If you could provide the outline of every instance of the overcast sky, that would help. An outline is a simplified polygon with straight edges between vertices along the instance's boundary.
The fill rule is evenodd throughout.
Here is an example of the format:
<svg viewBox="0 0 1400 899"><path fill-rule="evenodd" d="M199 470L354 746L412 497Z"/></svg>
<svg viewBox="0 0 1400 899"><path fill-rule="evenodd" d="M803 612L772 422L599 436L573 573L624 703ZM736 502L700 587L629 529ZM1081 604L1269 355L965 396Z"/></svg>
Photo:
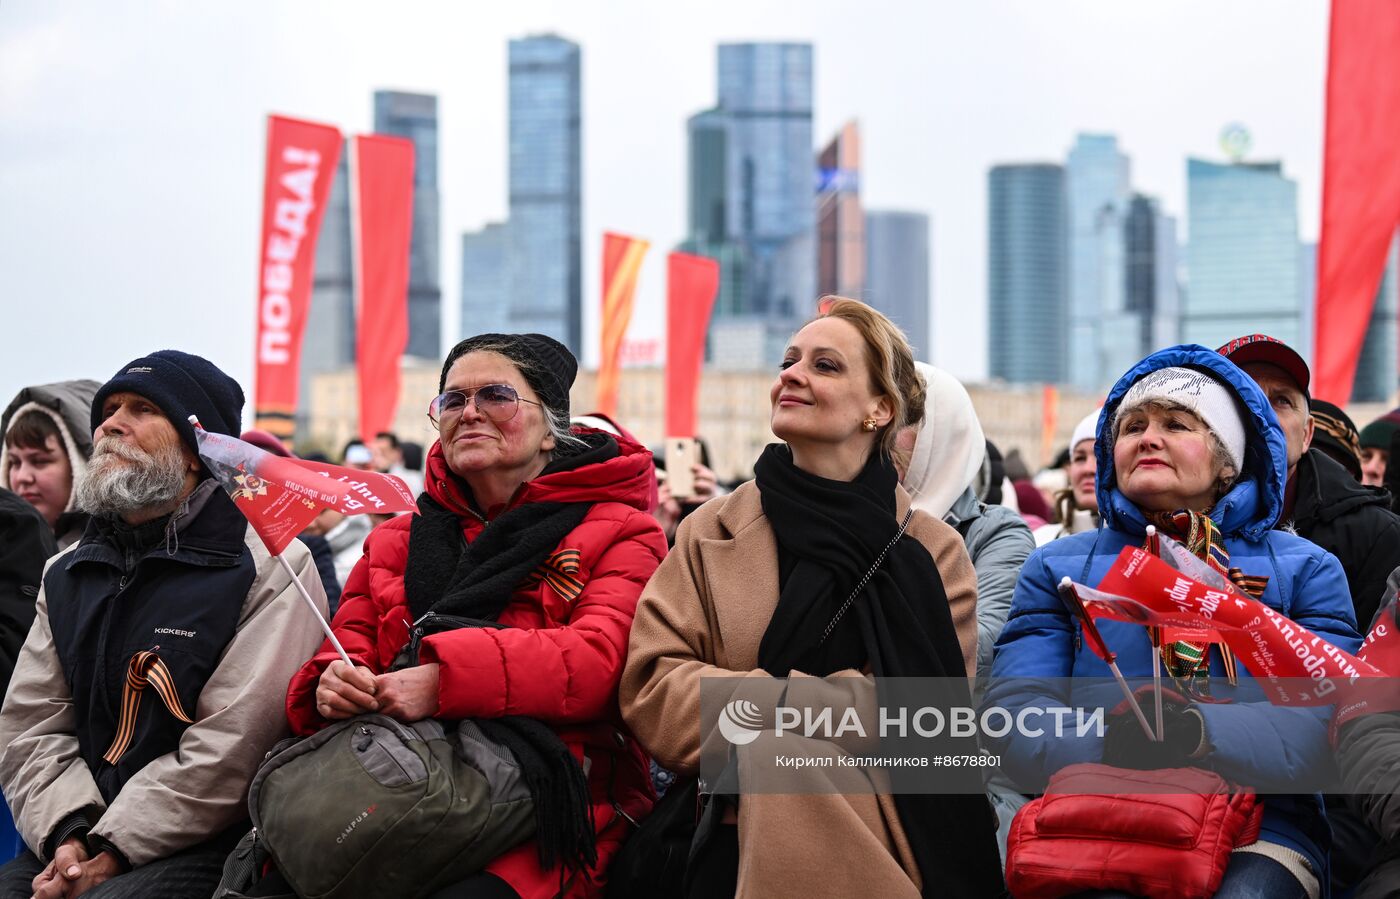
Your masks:
<svg viewBox="0 0 1400 899"><path fill-rule="evenodd" d="M1077 131L1113 131L1132 160L1134 185L1184 220L1186 156L1218 157L1221 126L1239 120L1254 134L1254 158L1280 159L1299 186L1301 239L1317 239L1327 17L1325 0L958 0L657 3L653 0L481 3L242 2L215 4L114 0L0 0L0 273L6 337L0 359L0 403L24 384L77 376L108 377L126 360L168 346L206 355L251 388L265 115L274 112L335 123L348 133L372 127L371 92L378 87L430 92L439 96L442 274L446 340L457 336L461 232L504 217L506 209L506 41L551 30L583 45L585 339L595 357L601 231L609 228L651 239L630 337L663 334L664 253L683 237L685 211L685 118L714 102L716 43L755 40L806 40L815 44L815 139L822 144L848 118L862 126L865 206L925 211L933 217L934 362L970 380L986 375L986 172L996 162L1062 160Z"/></svg>

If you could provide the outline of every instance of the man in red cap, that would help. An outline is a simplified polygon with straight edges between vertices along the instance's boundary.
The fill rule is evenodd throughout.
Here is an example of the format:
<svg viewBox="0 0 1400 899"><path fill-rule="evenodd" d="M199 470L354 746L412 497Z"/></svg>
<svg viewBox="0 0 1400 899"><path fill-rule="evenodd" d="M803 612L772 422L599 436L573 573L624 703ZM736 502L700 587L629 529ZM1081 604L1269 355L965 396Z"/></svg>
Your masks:
<svg viewBox="0 0 1400 899"><path fill-rule="evenodd" d="M1344 567L1360 630L1365 634L1386 589L1386 578L1400 563L1400 518L1391 512L1386 490L1360 484L1342 465L1318 449L1310 448L1314 427L1309 408L1310 369L1298 353L1278 339L1257 333L1232 340L1218 350L1258 383L1269 398L1287 443L1288 475L1284 507L1275 526L1292 530L1336 556ZM1368 871L1370 856L1378 839L1360 819L1333 796L1327 796L1327 813L1334 832L1332 859L1333 890L1350 888Z"/></svg>
<svg viewBox="0 0 1400 899"><path fill-rule="evenodd" d="M1389 511L1389 499L1384 490L1358 484L1341 464L1311 446L1314 426L1309 409L1310 368L1298 353L1278 339L1256 333L1232 340L1218 350L1252 377L1268 396L1287 443L1288 476L1284 508L1275 527L1288 527L1337 556L1345 571L1360 627L1364 631L1375 612L1385 590L1386 577L1400 564L1400 518Z"/></svg>

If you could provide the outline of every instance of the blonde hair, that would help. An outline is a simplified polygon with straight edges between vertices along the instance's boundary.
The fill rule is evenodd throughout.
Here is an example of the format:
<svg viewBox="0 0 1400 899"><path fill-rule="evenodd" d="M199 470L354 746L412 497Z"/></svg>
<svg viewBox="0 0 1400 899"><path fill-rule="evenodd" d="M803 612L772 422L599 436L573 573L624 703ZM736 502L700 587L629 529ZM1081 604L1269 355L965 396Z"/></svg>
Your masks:
<svg viewBox="0 0 1400 899"><path fill-rule="evenodd" d="M851 324L861 336L866 348L866 360L874 392L889 399L894 410L894 417L881 429L877 444L886 457L893 457L897 435L902 428L921 423L925 415L926 385L914 365L913 351L904 333L887 317L872 307L858 300L837 296L825 296L819 302L820 313L816 318L836 318Z"/></svg>

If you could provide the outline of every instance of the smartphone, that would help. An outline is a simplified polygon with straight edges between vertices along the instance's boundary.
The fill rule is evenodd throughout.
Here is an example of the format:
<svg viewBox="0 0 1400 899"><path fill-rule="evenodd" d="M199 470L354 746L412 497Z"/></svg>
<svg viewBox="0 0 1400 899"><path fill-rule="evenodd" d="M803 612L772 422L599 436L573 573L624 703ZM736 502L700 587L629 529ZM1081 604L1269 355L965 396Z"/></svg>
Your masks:
<svg viewBox="0 0 1400 899"><path fill-rule="evenodd" d="M678 500L687 500L695 495L693 465L699 460L697 440L692 437L671 437L666 440L665 460L667 475L667 481L672 496Z"/></svg>

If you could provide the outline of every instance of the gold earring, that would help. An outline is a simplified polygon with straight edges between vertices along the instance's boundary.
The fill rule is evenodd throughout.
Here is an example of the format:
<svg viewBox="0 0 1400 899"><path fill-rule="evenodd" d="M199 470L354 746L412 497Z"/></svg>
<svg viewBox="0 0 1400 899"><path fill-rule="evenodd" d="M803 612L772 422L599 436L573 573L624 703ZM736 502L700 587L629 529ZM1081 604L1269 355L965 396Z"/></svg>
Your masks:
<svg viewBox="0 0 1400 899"><path fill-rule="evenodd" d="M861 426L864 432L871 432L875 431L877 427L877 423L875 419L864 419Z"/></svg>

